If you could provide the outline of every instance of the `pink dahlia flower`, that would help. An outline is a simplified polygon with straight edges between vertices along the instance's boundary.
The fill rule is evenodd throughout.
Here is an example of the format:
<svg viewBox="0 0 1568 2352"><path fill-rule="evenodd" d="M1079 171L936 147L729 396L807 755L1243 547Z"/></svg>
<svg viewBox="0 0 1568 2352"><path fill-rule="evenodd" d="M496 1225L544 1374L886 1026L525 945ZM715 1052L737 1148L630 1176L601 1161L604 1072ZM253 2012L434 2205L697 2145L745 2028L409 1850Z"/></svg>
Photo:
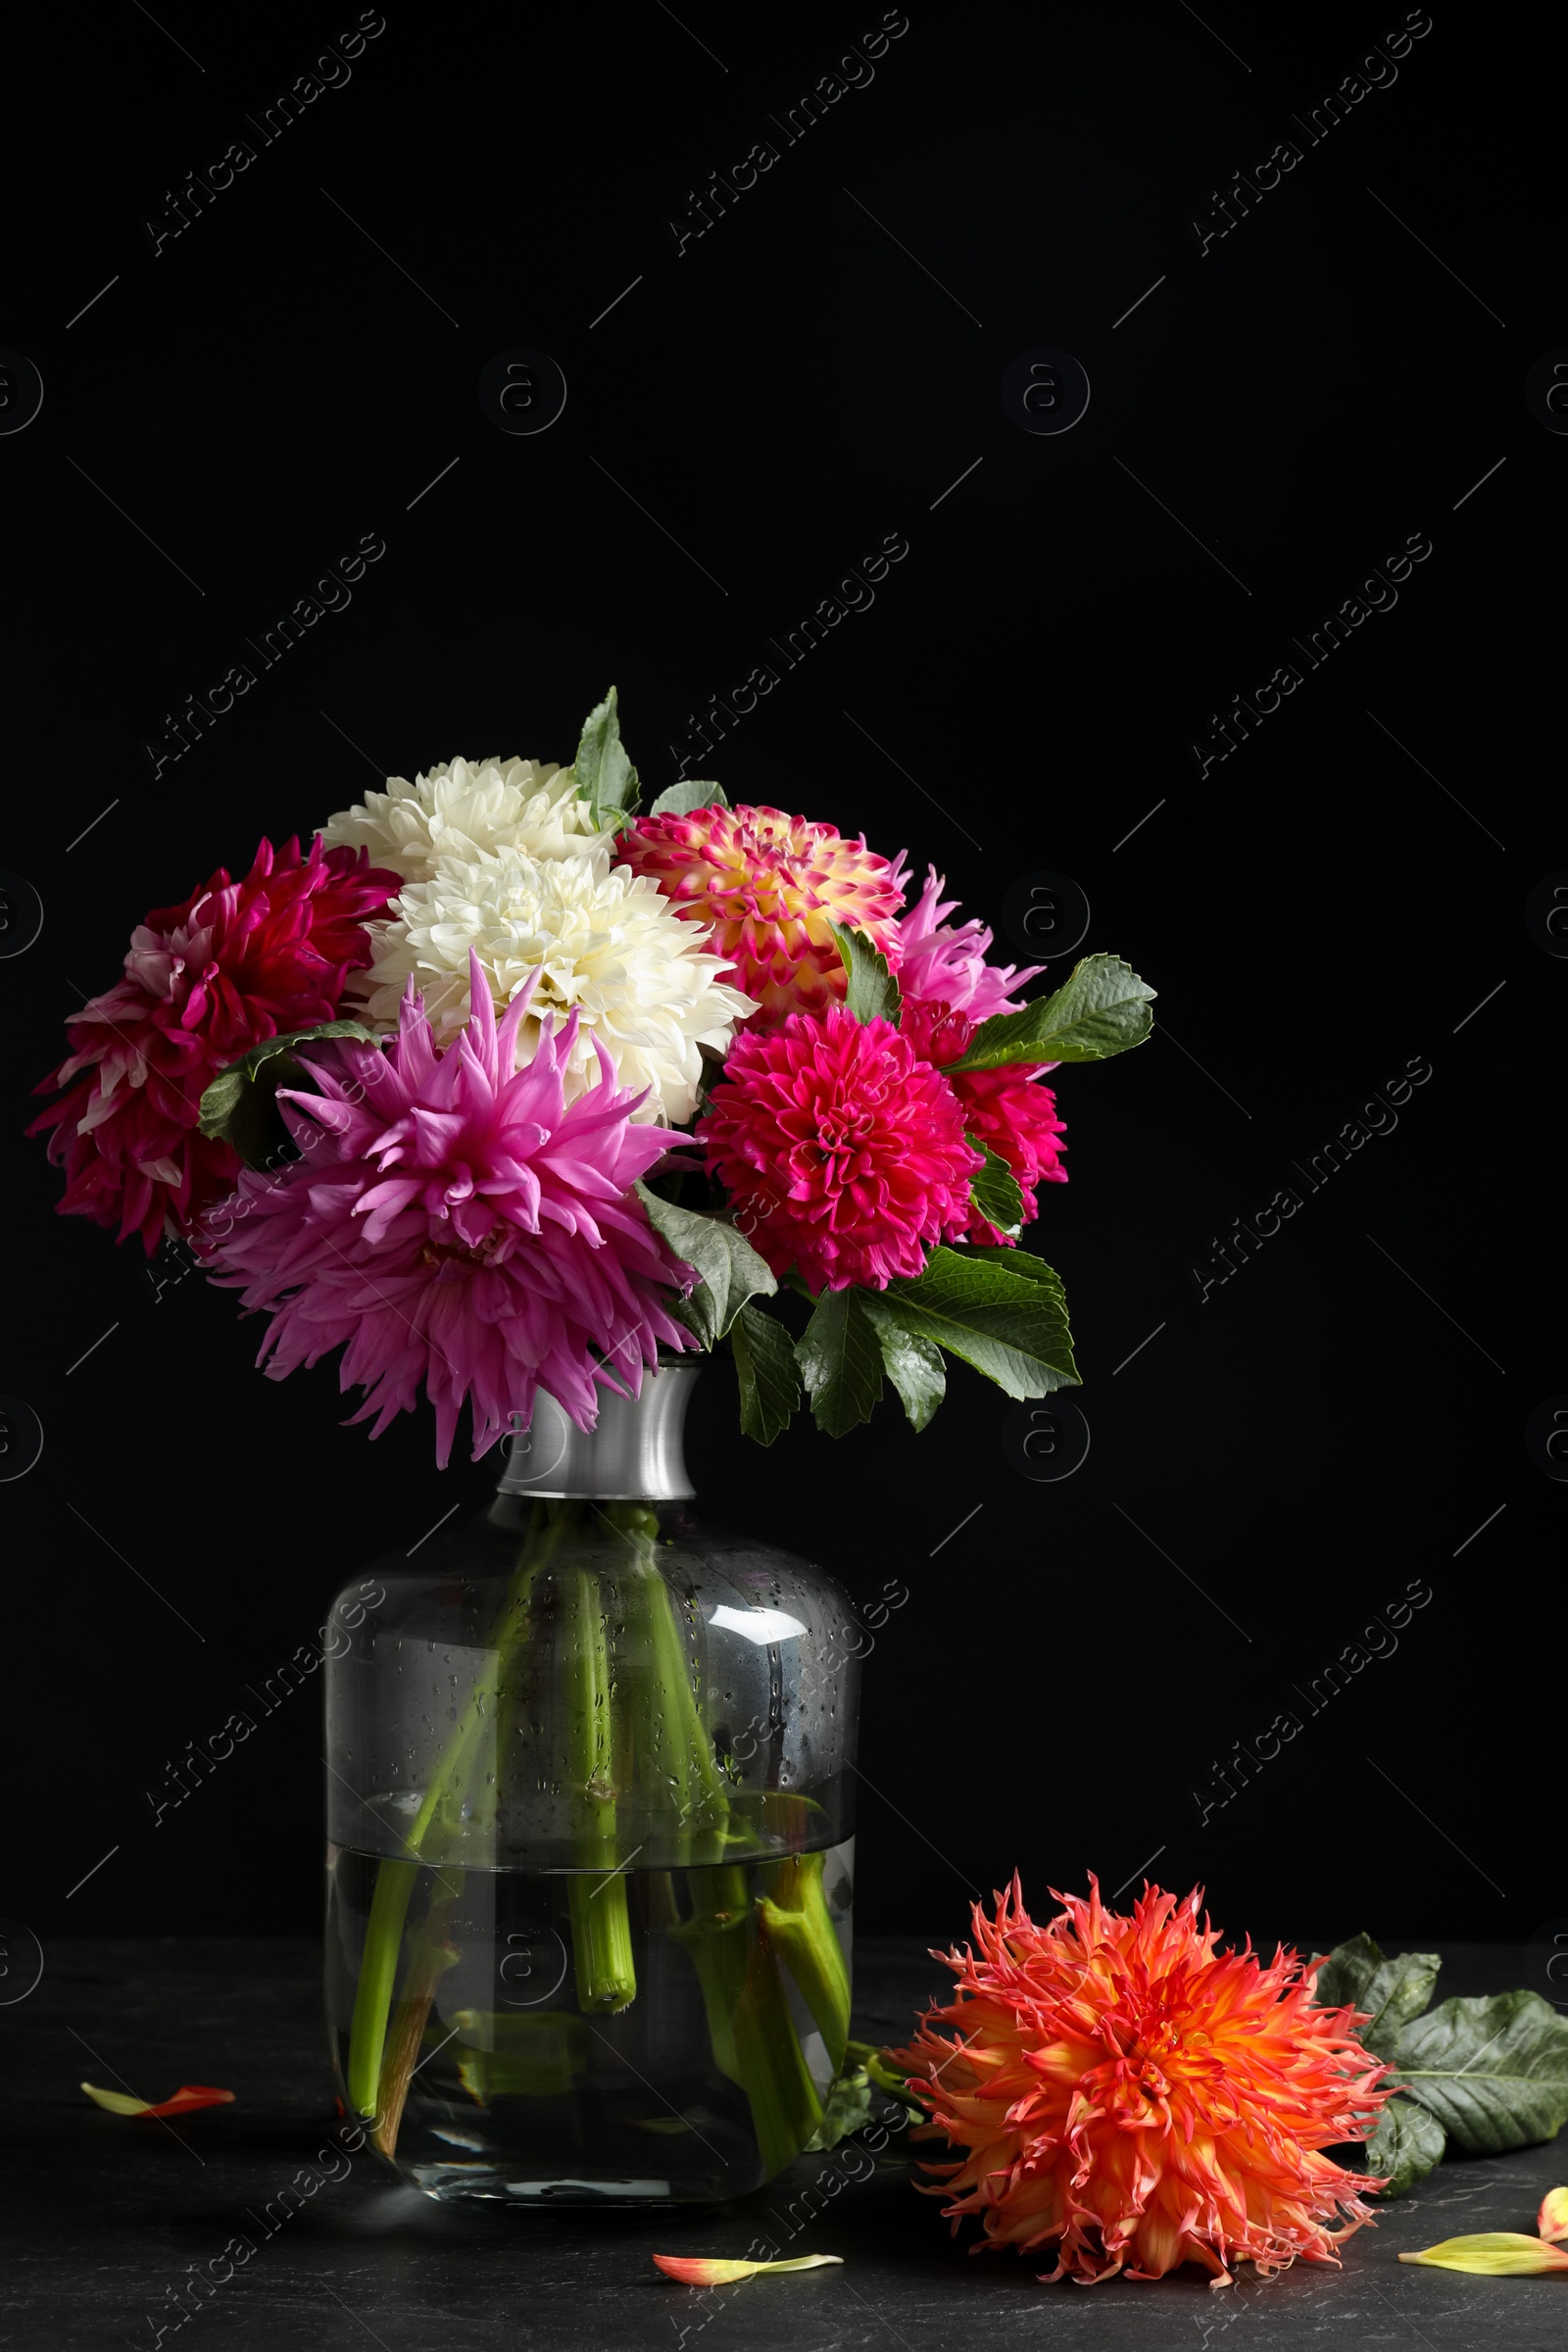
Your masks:
<svg viewBox="0 0 1568 2352"><path fill-rule="evenodd" d="M919 902L898 924L898 968L905 991L967 1013L973 1022L1021 1008L1022 999L1014 993L1046 967L999 966L984 961L993 938L991 930L972 918L954 929L945 919L957 910L957 903L940 900L946 881L931 867Z"/></svg>
<svg viewBox="0 0 1568 2352"><path fill-rule="evenodd" d="M169 1227L187 1232L203 1209L230 1189L241 1164L227 1144L197 1134L200 1099L211 1079L261 1040L335 1017L348 973L370 962L371 947L363 923L383 911L399 877L370 865L364 851L313 848L303 860L295 838L276 851L264 838L249 873L236 884L221 867L181 906L153 910L133 933L122 979L67 1021L72 1054L35 1091L70 1090L28 1128L49 1133L48 1155L68 1172L60 1213L85 1215L126 1238L136 1231L151 1257Z"/></svg>
<svg viewBox="0 0 1568 2352"><path fill-rule="evenodd" d="M1064 1123L1057 1115L1053 1092L1038 1082L1052 1064L1013 1065L948 1075L948 1083L960 1105L967 1132L1003 1159L1019 1183L1025 1223L1038 1216L1037 1184L1068 1181L1060 1162ZM971 1015L944 1004L905 998L901 1031L923 1060L940 1069L962 1057L978 1025ZM964 1237L988 1247L1007 1243L1009 1238L991 1226L966 1196L962 1216L947 1230L947 1238Z"/></svg>
<svg viewBox="0 0 1568 2352"><path fill-rule="evenodd" d="M891 863L858 839L847 840L833 828L764 807L704 808L687 814L644 817L622 835L617 859L655 880L682 916L711 927L713 951L731 961L731 981L760 1005L750 1026L772 1030L793 1012L820 1013L846 996L846 979L832 925L859 928L897 966L899 948L898 912L903 904L903 856Z"/></svg>
<svg viewBox="0 0 1568 2352"><path fill-rule="evenodd" d="M578 1020L544 1024L534 1059L514 1071L516 1028L527 1010L528 991L515 997L498 1031L489 992L475 962L471 974L473 1011L466 1030L439 1052L411 980L389 1051L339 1041L303 1050L322 1093L280 1089L276 1100L302 1156L275 1174L244 1171L234 1196L205 1218L200 1247L213 1274L273 1318L259 1359L276 1379L345 1344L340 1385L368 1392L354 1421L375 1416L374 1437L415 1404L421 1380L437 1414L438 1461L446 1466L464 1399L470 1404L476 1460L518 1415L526 1423L542 1386L583 1429L596 1423L600 1386L634 1396L661 1342L681 1349L692 1341L666 1310L665 1295L692 1275L666 1256L631 1188L677 1137L629 1118L642 1097L618 1090L610 1056L600 1048L600 1084L567 1104L563 1082Z"/></svg>
<svg viewBox="0 0 1568 2352"><path fill-rule="evenodd" d="M964 1114L947 1081L884 1019L861 1022L836 1004L819 1019L792 1014L774 1034L741 1030L696 1132L710 1170L731 1194L738 1225L779 1275L795 1267L811 1290L885 1286L890 1278L921 1274L927 1246L965 1220L970 1178L982 1160L964 1140Z"/></svg>

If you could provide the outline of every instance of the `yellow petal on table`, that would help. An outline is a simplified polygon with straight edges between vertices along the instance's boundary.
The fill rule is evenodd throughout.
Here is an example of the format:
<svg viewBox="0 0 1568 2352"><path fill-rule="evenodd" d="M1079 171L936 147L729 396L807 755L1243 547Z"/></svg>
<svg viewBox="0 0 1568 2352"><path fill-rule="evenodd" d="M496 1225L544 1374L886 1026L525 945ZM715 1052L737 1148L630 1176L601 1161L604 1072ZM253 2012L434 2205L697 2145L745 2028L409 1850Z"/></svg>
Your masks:
<svg viewBox="0 0 1568 2352"><path fill-rule="evenodd" d="M710 2286L738 2281L760 2274L803 2271L842 2263L842 2257L821 2255L770 2262L673 2257L656 2254L653 2259L657 2267L667 2276L683 2283L695 2286Z"/></svg>
<svg viewBox="0 0 1568 2352"><path fill-rule="evenodd" d="M1548 2191L1541 2206L1538 2218L1538 2230L1542 2238L1552 2241L1568 2238L1568 2186L1559 2186Z"/></svg>
<svg viewBox="0 0 1568 2352"><path fill-rule="evenodd" d="M1557 2270L1568 2271L1568 2250L1548 2243L1542 2238L1517 2232L1494 2232L1455 2236L1419 2252L1399 2254L1399 2262L1490 2276L1526 2275Z"/></svg>

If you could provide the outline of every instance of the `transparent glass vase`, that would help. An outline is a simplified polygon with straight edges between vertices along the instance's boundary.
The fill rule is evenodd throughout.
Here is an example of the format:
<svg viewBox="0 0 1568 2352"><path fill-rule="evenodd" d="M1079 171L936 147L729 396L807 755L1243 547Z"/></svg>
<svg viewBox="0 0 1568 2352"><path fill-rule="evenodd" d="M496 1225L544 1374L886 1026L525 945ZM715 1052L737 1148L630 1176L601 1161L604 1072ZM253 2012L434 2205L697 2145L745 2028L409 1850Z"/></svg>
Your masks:
<svg viewBox="0 0 1568 2352"><path fill-rule="evenodd" d="M722 2200L756 2188L808 2144L849 2030L857 1644L846 1595L826 1574L789 1553L704 1527L693 1515L679 1438L696 1369L672 1364L647 1380L639 1401L606 1396L597 1432L582 1434L541 1394L529 1433L514 1439L494 1502L416 1553L377 1563L339 1596L337 1618L353 1635L327 1663L327 2015L341 2100L402 2178L434 2195L574 2203Z"/></svg>

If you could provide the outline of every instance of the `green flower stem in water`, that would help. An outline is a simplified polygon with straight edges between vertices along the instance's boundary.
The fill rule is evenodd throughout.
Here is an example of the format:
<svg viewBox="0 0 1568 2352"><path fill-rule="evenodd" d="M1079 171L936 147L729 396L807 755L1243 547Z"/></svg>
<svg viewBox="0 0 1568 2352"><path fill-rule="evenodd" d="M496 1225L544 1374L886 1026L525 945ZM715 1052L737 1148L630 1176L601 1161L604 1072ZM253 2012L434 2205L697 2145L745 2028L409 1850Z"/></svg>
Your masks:
<svg viewBox="0 0 1568 2352"><path fill-rule="evenodd" d="M388 2021L408 1909L427 1845L437 1853L461 1826L463 1801L502 1676L528 1628L527 1604L533 1580L554 1554L577 1507L549 1501L536 1504L527 1542L490 1638L488 1662L427 1785L418 1813L403 1840L407 1859L382 1859L378 1865L356 1992L347 2073L350 2103L357 2116L377 2117Z"/></svg>
<svg viewBox="0 0 1568 2352"><path fill-rule="evenodd" d="M411 1935L403 1994L386 2037L378 2086L373 2142L389 2159L394 2153L409 2085L416 2069L430 2011L441 1976L460 1956L449 1941L449 1924L462 1886L459 1872L437 1872L435 1890L423 1921Z"/></svg>
<svg viewBox="0 0 1568 2352"><path fill-rule="evenodd" d="M626 1543L623 1680L626 1686L625 1731L638 1788L649 1812L672 1811L677 1819L674 1845L681 1864L718 1859L727 1840L729 1810L727 1789L692 1690L690 1666L669 1591L656 1560L657 1516L638 1506L611 1504L602 1514Z"/></svg>
<svg viewBox="0 0 1568 2352"><path fill-rule="evenodd" d="M769 2177L791 2161L817 2129L820 2101L804 2058L764 1920L752 1900L747 1870L738 1864L704 1863L732 1842L728 1790L693 1690L687 1652L670 1592L653 1553L659 1524L652 1514L619 1505L613 1523L633 1549L625 1621L628 1732L638 1780L653 1803L677 1815L676 1853L688 1869L694 1913L666 1930L686 1950L699 1980L715 2065L746 2091L760 2151ZM848 2023L848 1988L841 1955L821 1894L821 1860L817 1856L814 1883L808 1868L800 1896L794 1877L774 1881L799 1946L815 1950L818 1925L807 1895L814 1884L816 1908L838 1963L843 2015L839 2051ZM812 1982L820 1988L831 1982L826 1954L817 1957Z"/></svg>
<svg viewBox="0 0 1568 2352"><path fill-rule="evenodd" d="M465 1832L464 1805L511 1663L529 1634L531 1590L568 1533L592 1512L626 1543L628 1557L611 1570L622 1599L620 1647L612 1672L598 1569L570 1569L558 1583L564 1622L557 1699L565 1740L567 1778L579 1805L568 1897L579 2009L617 2012L636 1997L625 1878L617 1851L616 1794L629 1781L648 1815L671 1820L670 1866L688 1869L693 1914L681 1921L667 1870L650 1883L649 1922L684 1947L699 1980L715 2065L746 2092L760 2155L770 2177L811 2139L823 2111L795 2029L779 1964L794 1976L838 2068L848 2023L848 1978L821 1888L822 1855L789 1855L773 1866L766 1894L753 1902L748 1868L718 1859L734 1842L728 1790L693 1688L686 1643L669 1587L657 1565L658 1516L641 1505L541 1498L490 1642L488 1661L433 1772L400 1857L379 1862L357 1989L348 2067L349 2098L359 2115L377 2118L376 2142L390 2156L441 1973L453 1957L445 1936L451 1902L439 1878L422 1924L406 1935L407 1916L421 1867L437 1869ZM403 1997L392 2007L406 1938Z"/></svg>
<svg viewBox="0 0 1568 2352"><path fill-rule="evenodd" d="M689 1880L695 1908L692 1917L670 1933L687 1950L699 1979L715 2064L746 2091L760 2152L769 2178L789 2163L813 2134L821 2116L821 2103L802 2053L780 1976L760 1915L751 1902L745 1869L731 1865L693 1871Z"/></svg>
<svg viewBox="0 0 1568 2352"><path fill-rule="evenodd" d="M817 1852L787 1856L773 1867L771 1889L758 1899L768 1942L786 1963L823 2037L835 2076L842 2070L847 2046L851 1999L849 1977L843 1950L829 1913L822 1884L825 1856Z"/></svg>
<svg viewBox="0 0 1568 2352"><path fill-rule="evenodd" d="M597 1571L587 1568L568 1572L564 1605L567 1637L563 1662L567 1774L579 1819L573 1841L575 1865L567 1886L578 2005L584 2011L625 2009L635 1997L636 1982L624 1876L619 1872L612 1727L612 1694L606 1628Z"/></svg>

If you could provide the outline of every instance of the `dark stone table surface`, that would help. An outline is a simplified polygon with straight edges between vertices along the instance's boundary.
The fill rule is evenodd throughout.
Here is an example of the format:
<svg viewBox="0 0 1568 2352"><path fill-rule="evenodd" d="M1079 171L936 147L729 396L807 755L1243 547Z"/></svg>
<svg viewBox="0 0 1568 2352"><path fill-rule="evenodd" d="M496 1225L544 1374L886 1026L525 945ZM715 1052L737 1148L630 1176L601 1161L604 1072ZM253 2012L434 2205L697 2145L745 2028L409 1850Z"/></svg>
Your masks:
<svg viewBox="0 0 1568 2352"><path fill-rule="evenodd" d="M1343 2270L1306 2267L1213 2293L1192 2268L1159 2282L1041 2285L1033 2264L1007 2256L968 2257L931 2202L916 2197L901 2135L865 2180L848 2178L833 2156L808 2156L753 2198L674 2215L444 2207L395 2183L370 2154L316 2163L335 2121L313 1945L297 1941L142 1939L50 1944L43 1981L25 2000L0 2009L6 2101L0 2344L31 2352L230 2343L258 2352L309 2346L409 2352L534 2352L534 2347L662 2352L965 2352L969 2346L1133 2347L1146 2352L1273 2352L1274 2347L1388 2347L1388 2352L1559 2352L1568 2342L1568 2275L1493 2280L1400 2266L1396 2254L1464 2230L1531 2229L1544 2190L1568 2176L1568 2143L1445 2166L1348 2245ZM903 2036L916 2006L948 1981L915 1940L862 1939L857 1951L857 2034L882 2042ZM765 2233L787 2250L841 2254L845 2267L703 2292L674 2285L653 2270L652 2251L739 2255ZM236 2104L161 2124L102 2114L79 2093L82 2078L160 2099L187 2079L234 2089ZM1521 1982L1516 1949L1447 1946L1440 1993L1493 1991ZM259 2242L254 2257L178 2327L173 2296L239 2232ZM253 2219L304 2168L338 2173L265 2240Z"/></svg>

